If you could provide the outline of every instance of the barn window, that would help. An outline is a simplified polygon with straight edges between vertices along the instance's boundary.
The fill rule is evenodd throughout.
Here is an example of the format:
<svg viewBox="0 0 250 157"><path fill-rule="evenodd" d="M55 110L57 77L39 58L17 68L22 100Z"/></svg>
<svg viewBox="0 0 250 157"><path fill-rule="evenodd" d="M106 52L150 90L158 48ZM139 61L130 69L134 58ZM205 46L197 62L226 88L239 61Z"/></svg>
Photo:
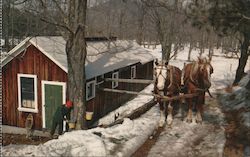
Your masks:
<svg viewBox="0 0 250 157"><path fill-rule="evenodd" d="M114 72L112 75L112 79L119 79L119 73L118 72ZM112 81L112 88L114 88L118 87L118 82L116 81Z"/></svg>
<svg viewBox="0 0 250 157"><path fill-rule="evenodd" d="M97 85L98 85L104 82L104 75L104 74L97 77Z"/></svg>
<svg viewBox="0 0 250 157"><path fill-rule="evenodd" d="M38 111L37 94L37 77L36 75L24 74L18 74L18 105L19 103L18 110L20 111L29 112L33 112L37 113Z"/></svg>
<svg viewBox="0 0 250 157"><path fill-rule="evenodd" d="M131 79L137 78L136 77L136 66L132 66L131 69Z"/></svg>
<svg viewBox="0 0 250 157"><path fill-rule="evenodd" d="M95 97L95 80L92 81L88 82L87 81L86 88L86 97L87 101Z"/></svg>

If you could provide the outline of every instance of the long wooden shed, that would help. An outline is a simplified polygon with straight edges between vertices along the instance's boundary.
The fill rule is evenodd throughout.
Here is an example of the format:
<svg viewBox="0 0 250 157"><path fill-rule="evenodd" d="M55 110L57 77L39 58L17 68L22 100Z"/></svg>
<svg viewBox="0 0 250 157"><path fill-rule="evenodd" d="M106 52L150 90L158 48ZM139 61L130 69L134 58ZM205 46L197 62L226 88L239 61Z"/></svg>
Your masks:
<svg viewBox="0 0 250 157"><path fill-rule="evenodd" d="M6 56L2 58L2 80L3 86L2 90L3 96L3 124L12 126L25 127L25 120L30 112L34 118L34 129L42 130L43 128L50 129L53 114L58 105L65 103L67 96L67 61L65 49L66 42L62 37L56 36L49 37L41 36L36 37L27 38L10 51ZM103 38L87 38L87 55L85 68L86 72L86 88L87 110L95 113L91 122L95 121L117 108L133 96L116 93L109 93L97 89L101 88L126 89L126 90L139 91L143 89L146 85L112 82L104 82L102 78L116 78L135 79L133 78L149 79L153 79L153 56L145 49L139 46L135 41L119 40L114 39L110 41Z"/></svg>

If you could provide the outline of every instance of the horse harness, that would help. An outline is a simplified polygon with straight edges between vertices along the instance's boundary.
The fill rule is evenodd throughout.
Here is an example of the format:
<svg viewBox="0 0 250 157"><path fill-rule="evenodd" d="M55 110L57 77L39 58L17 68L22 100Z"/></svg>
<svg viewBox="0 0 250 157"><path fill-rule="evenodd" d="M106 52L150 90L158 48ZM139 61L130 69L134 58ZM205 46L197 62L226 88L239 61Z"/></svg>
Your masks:
<svg viewBox="0 0 250 157"><path fill-rule="evenodd" d="M213 97L210 92L209 89L204 89L206 88L199 87L199 83L196 78L195 81L192 76L193 70L195 66L194 62L192 65L192 66L188 79L190 82L191 83L195 86L196 89L194 90L198 92L196 93L199 94L201 92L208 92L209 95L212 99ZM183 86L185 86L185 82L184 84ZM197 66L202 66L200 65L199 65ZM184 82L186 81L182 81Z"/></svg>
<svg viewBox="0 0 250 157"><path fill-rule="evenodd" d="M154 86L158 89L156 90L160 92L168 91L168 90L173 84L173 75L175 70L173 66L167 66L166 69L166 77L164 77L163 73L162 75L163 66L165 65L159 65L162 66L155 69L159 69L161 70L159 74L157 76L156 74L156 79L155 84L157 84L157 80L158 80L157 78L161 75L164 79L165 80L164 87L162 90L160 90L156 87L158 86ZM169 82L168 86L167 87L167 91L166 88L166 83ZM178 88L180 89L179 85Z"/></svg>

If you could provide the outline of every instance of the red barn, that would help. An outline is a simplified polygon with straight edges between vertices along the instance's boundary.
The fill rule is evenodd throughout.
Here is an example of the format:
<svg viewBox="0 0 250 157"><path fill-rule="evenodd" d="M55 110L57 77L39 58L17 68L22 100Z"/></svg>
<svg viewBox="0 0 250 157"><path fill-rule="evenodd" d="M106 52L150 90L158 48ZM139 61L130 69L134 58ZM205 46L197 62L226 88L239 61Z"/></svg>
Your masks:
<svg viewBox="0 0 250 157"><path fill-rule="evenodd" d="M49 129L51 126L52 116L57 106L65 103L67 96L67 91L66 87L67 81L67 61L65 49L65 40L61 37L39 37L27 38L10 51L7 56L2 59L2 76L3 86L2 90L3 96L3 124L12 126L25 127L25 121L29 113L32 113L34 120L34 129L40 130L43 128ZM132 96L128 95L115 93L108 93L98 90L97 87L114 88L138 91L142 89L146 85L111 82L104 82L102 78L134 78L153 79L153 56L145 49L141 47L133 41L115 40L109 41L103 38L86 38L87 42L87 55L85 68L86 72L86 91L87 110L95 113L92 122L97 120L126 102Z"/></svg>

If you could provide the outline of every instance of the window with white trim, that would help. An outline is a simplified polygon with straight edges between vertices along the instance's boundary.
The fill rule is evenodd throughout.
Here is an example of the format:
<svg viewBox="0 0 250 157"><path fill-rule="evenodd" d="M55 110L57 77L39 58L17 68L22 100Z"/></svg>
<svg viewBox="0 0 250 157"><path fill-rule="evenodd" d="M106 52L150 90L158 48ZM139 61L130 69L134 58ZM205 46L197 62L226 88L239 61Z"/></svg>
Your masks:
<svg viewBox="0 0 250 157"><path fill-rule="evenodd" d="M115 72L113 73L112 74L112 79L119 79L119 72ZM114 88L118 87L118 81L112 81L112 88Z"/></svg>
<svg viewBox="0 0 250 157"><path fill-rule="evenodd" d="M26 74L18 74L18 110L20 111L29 112L33 112L37 113L38 111L37 94L37 77L36 75Z"/></svg>
<svg viewBox="0 0 250 157"><path fill-rule="evenodd" d="M104 82L104 74L102 75L100 75L96 78L97 82L96 84L98 85Z"/></svg>
<svg viewBox="0 0 250 157"><path fill-rule="evenodd" d="M93 81L87 82L86 87L86 99L87 101L95 97L95 86L96 82L94 79Z"/></svg>
<svg viewBox="0 0 250 157"><path fill-rule="evenodd" d="M132 66L131 69L131 79L137 78L136 77L136 66Z"/></svg>

